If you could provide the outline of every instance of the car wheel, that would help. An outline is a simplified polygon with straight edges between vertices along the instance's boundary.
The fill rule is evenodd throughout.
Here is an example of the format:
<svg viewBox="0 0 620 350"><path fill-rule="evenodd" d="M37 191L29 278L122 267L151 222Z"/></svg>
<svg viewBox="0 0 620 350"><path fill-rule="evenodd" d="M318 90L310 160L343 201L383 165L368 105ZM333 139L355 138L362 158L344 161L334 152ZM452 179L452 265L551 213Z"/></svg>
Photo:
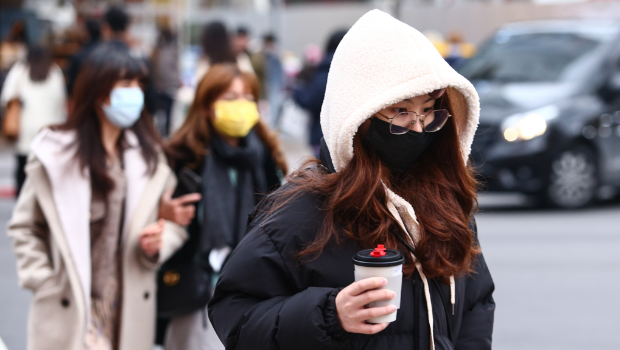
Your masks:
<svg viewBox="0 0 620 350"><path fill-rule="evenodd" d="M594 199L598 185L597 168L594 154L590 149L583 147L577 147L577 148L566 150L562 152L552 161L549 176L550 181L547 190L547 199L550 204L555 207L566 208L579 208L590 204Z"/></svg>

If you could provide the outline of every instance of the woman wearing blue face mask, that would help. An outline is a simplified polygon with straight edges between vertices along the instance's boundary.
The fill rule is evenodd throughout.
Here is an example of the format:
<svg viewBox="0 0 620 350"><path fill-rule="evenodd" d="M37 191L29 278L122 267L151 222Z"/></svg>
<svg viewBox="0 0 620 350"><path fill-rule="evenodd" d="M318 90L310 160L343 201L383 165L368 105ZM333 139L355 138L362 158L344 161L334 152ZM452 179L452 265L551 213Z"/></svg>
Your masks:
<svg viewBox="0 0 620 350"><path fill-rule="evenodd" d="M34 141L26 170L27 178L8 229L8 234L13 239L20 285L34 292L29 321L28 349L68 349L73 350L152 349L155 327L155 273L160 263L184 243L187 235L181 226L158 218L158 204L164 192L176 186L176 180L162 153L158 137L143 110L144 96L138 81L146 72L143 65L122 48L103 44L92 52L78 75L74 91L75 106L66 123L41 131ZM193 217L193 208L180 208L186 221Z"/></svg>

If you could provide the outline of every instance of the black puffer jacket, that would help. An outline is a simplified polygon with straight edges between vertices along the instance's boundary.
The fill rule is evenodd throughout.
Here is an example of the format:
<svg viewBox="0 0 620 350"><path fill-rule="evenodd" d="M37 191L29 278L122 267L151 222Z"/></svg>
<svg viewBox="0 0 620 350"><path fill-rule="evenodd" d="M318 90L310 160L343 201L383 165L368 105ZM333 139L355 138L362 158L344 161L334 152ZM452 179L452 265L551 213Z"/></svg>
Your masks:
<svg viewBox="0 0 620 350"><path fill-rule="evenodd" d="M483 256L478 256L474 274L457 278L455 311L453 316L450 298L450 286L438 280L428 280L430 307L426 304L423 281L417 273L403 281L401 304L396 321L375 335L350 334L341 329L335 307L335 297L340 290L354 281L354 269L351 258L361 247L351 240L338 245L329 245L316 260L302 264L294 257L304 246L315 239L324 219L323 199L311 194L302 195L278 208L270 208L271 200L284 192L278 191L262 203L244 238L231 255L224 269L209 307L209 315L217 333L228 349L260 349L301 350L309 349L431 350L428 310L432 310L434 342L436 350L459 349L490 350L495 305L492 296L494 286ZM474 86L448 66L433 46L421 33L380 11L374 9L358 20L339 44L332 61L321 112L321 128L337 169L344 169L354 155L353 140L362 123L378 111L406 98L425 95L445 87L452 116L450 123L459 133L458 141L463 160L467 159L478 122L479 110L478 98ZM386 187L387 207L395 218L409 221L409 227L414 228L415 215L414 207ZM330 166L326 158L322 164Z"/></svg>
<svg viewBox="0 0 620 350"><path fill-rule="evenodd" d="M218 335L228 349L279 349L283 350L350 349L395 350L430 349L430 333L422 279L417 272L410 278L403 281L401 304L396 320L380 333L373 335L352 334L344 331L340 326L335 307L335 297L341 289L354 282L354 269L351 258L361 248L351 241L344 244L330 246L314 261L300 265L294 257L307 243L313 241L323 219L321 198L306 193L276 210L270 210L270 199L279 194L277 190L256 211L257 215L251 223L246 236L233 252L224 268L209 307L209 316ZM454 316L451 311L450 286L432 278L429 284L433 308L435 344L436 350L459 349L483 350L490 349L495 305L492 296L494 285L483 256L479 255L473 276L456 278L456 303ZM476 227L474 222L471 229L476 233Z"/></svg>

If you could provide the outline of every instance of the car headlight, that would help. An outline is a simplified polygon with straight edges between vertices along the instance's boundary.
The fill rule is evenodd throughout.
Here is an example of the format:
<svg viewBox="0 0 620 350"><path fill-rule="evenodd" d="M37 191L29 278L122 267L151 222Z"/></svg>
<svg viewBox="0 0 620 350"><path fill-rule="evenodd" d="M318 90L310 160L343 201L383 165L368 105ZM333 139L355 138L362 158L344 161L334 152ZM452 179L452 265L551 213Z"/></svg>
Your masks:
<svg viewBox="0 0 620 350"><path fill-rule="evenodd" d="M529 140L542 135L547 131L547 122L557 117L561 113L558 107L554 105L544 107L525 113L521 113L515 114L507 118L502 124L503 135L506 140L510 142L521 140Z"/></svg>

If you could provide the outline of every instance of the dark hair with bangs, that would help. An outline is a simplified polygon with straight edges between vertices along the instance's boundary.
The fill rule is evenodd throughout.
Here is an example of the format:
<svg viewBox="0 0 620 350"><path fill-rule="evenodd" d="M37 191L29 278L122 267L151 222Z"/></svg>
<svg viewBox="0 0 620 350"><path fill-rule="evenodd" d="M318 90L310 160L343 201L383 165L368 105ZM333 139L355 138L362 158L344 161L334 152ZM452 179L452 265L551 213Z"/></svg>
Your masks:
<svg viewBox="0 0 620 350"><path fill-rule="evenodd" d="M100 121L97 112L103 102L110 94L113 87L119 80L128 79L142 79L147 73L146 66L140 61L132 57L127 49L115 43L106 43L99 46L88 56L78 74L73 95L74 107L66 123L55 128L61 130L77 130L77 138L75 142L77 146L76 156L83 170L88 170L90 174L92 190L105 198L114 185L113 181L108 177L106 169L106 159L107 155L102 141ZM161 142L152 124L152 119L143 111L137 122L129 129L136 135L140 145L143 157L151 174L156 170L158 155L157 149ZM124 150L127 146L124 141L124 130L119 139L119 150Z"/></svg>
<svg viewBox="0 0 620 350"><path fill-rule="evenodd" d="M382 164L378 156L364 147L359 136L355 135L353 141L354 153L350 162L340 172L329 174L312 165L321 164L317 159L310 160L289 176L288 181L292 184L275 194L275 210L302 193L307 192L315 194L324 199L322 210L325 216L321 230L313 241L296 255L302 263L317 258L326 246L348 239L356 242L361 249L383 244L391 248L407 251L406 247L391 233L401 228L386 206L387 199L384 184L410 203L414 209L420 225L420 240L416 247L416 257L421 263L425 274L429 277L447 278L452 275L471 273L479 248L468 225L477 207L477 183L473 169L464 163L460 150L456 123L454 118L449 118L445 126L438 132L437 138L406 173L395 174ZM447 108L451 111L449 97L445 94L436 101L435 108ZM408 253L403 271L407 275L411 275L416 268Z"/></svg>

